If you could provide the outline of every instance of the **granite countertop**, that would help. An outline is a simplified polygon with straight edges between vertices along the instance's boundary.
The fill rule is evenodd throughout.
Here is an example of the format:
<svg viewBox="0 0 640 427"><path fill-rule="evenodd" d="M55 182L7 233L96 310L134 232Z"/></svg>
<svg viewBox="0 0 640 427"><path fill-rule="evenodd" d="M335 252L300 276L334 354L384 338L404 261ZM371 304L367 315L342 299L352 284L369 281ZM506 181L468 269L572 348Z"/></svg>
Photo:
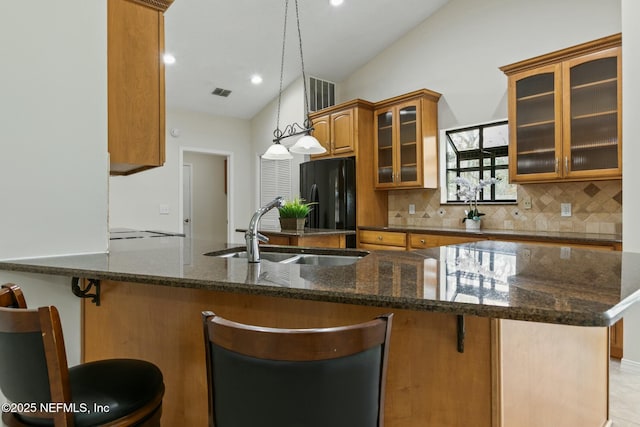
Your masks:
<svg viewBox="0 0 640 427"><path fill-rule="evenodd" d="M306 228L303 230L283 230L279 229L261 229L257 230L261 233L266 234L285 236L312 236L335 235L355 235L357 231L353 230L330 229L312 228ZM245 228L238 228L234 231L239 232L245 232L248 230Z"/></svg>
<svg viewBox="0 0 640 427"><path fill-rule="evenodd" d="M541 245L486 241L407 252L373 251L369 254L351 249L296 249L309 253L366 255L352 265L326 267L313 265L285 264L264 260L258 264L248 264L246 260L202 255L209 251L228 252L241 245L228 245L202 240L170 236L144 239L111 240L109 253L30 259L0 261L0 270L7 270L168 286L192 288L403 309L586 326L609 326L620 318L625 310L640 299L640 254L554 247ZM265 246L262 251L285 251L295 249L289 247Z"/></svg>
<svg viewBox="0 0 640 427"><path fill-rule="evenodd" d="M411 233L420 233L464 236L483 237L499 239L513 239L537 241L562 242L571 242L589 244L613 244L622 243L622 235L618 234L585 233L577 232L556 232L546 231L524 230L485 229L475 230L467 230L463 228L430 227L410 226L366 226L364 227L358 227L362 230L387 231Z"/></svg>

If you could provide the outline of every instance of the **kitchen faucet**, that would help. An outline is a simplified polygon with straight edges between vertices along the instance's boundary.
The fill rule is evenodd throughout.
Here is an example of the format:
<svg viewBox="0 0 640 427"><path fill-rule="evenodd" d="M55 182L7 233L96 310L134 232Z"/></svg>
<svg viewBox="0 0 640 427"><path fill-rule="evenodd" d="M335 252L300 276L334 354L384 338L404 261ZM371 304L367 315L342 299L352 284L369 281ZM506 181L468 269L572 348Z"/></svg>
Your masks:
<svg viewBox="0 0 640 427"><path fill-rule="evenodd" d="M248 229L245 234L247 257L249 263L260 263L259 247L258 240L259 240L265 243L270 239L258 232L258 225L261 218L267 212L275 207L281 207L284 203L284 198L280 196L256 210L251 219Z"/></svg>

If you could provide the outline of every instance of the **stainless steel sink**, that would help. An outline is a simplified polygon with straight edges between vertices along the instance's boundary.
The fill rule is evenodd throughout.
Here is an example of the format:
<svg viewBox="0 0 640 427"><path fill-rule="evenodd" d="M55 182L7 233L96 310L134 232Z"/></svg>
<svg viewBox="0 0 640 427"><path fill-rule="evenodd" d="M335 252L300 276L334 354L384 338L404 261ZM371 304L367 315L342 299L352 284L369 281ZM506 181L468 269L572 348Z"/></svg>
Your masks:
<svg viewBox="0 0 640 427"><path fill-rule="evenodd" d="M282 261L284 263L301 264L323 266L338 266L351 265L363 257L359 256L351 256L329 255L324 255L313 254L309 255L300 255L296 257Z"/></svg>
<svg viewBox="0 0 640 427"><path fill-rule="evenodd" d="M298 250L291 248L285 252L280 252L261 250L260 255L261 260L285 264L296 264L322 266L341 266L350 265L356 262L369 253L362 251L350 251L342 255L337 254L315 253L310 253L309 249ZM228 250L205 253L204 255L224 258L247 259L248 257L246 250Z"/></svg>
<svg viewBox="0 0 640 427"><path fill-rule="evenodd" d="M280 262L291 258L296 255L291 253L267 252L261 252L260 257L261 259L270 261L275 262ZM226 258L238 258L247 259L248 256L246 251L241 251L237 252L233 252L224 254L216 255L205 254L205 255L216 256Z"/></svg>

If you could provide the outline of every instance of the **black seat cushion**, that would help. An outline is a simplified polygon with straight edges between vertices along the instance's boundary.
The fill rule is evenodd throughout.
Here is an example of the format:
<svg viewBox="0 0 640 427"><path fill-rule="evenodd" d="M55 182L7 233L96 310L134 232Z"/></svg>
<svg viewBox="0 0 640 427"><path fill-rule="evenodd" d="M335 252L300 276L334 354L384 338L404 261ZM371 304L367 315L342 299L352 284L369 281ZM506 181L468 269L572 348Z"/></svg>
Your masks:
<svg viewBox="0 0 640 427"><path fill-rule="evenodd" d="M87 412L75 412L75 423L76 427L99 425L123 417L144 406L164 391L163 377L161 371L153 364L142 360L124 359L110 359L87 363L75 366L69 369L69 375L72 400L76 405L77 410L84 409L82 404L87 405ZM22 416L22 421L35 425L54 425L47 420L37 419ZM108 408L108 412L95 410L97 408Z"/></svg>

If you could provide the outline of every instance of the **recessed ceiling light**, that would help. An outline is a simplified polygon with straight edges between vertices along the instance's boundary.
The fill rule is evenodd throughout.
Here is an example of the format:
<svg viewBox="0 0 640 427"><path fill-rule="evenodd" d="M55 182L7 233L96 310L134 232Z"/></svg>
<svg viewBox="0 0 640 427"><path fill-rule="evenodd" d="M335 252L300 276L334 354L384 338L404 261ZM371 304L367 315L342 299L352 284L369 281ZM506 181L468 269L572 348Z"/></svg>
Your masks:
<svg viewBox="0 0 640 427"><path fill-rule="evenodd" d="M261 84L263 80L261 76L257 74L253 74L255 75L251 76L251 83L253 83L255 85Z"/></svg>
<svg viewBox="0 0 640 427"><path fill-rule="evenodd" d="M175 63L176 62L176 58L171 54L169 53L165 53L163 56L163 60L165 64L170 65Z"/></svg>
<svg viewBox="0 0 640 427"><path fill-rule="evenodd" d="M330 4L333 6L341 6L339 5L343 4L343 1L345 0L330 0Z"/></svg>

